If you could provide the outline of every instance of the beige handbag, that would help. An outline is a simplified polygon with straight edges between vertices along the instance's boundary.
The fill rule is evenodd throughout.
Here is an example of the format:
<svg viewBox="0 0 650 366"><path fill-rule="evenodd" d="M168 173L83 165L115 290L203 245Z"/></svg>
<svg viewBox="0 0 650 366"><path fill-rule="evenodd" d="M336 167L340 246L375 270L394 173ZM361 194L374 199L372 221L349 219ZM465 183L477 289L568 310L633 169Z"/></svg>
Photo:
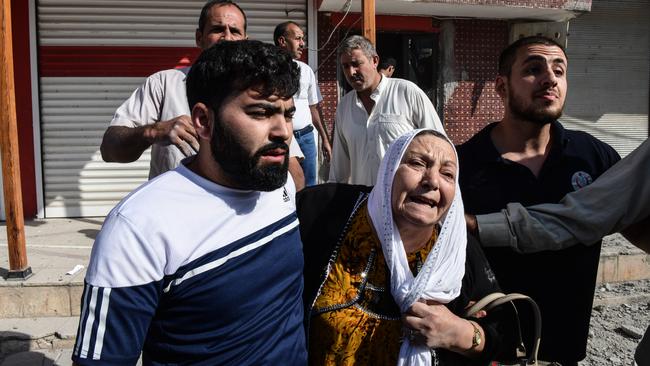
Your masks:
<svg viewBox="0 0 650 366"><path fill-rule="evenodd" d="M481 310L489 311L498 306L508 303L512 306L516 317L518 344L516 351L516 355L517 359L515 363L497 363L500 365L522 365L541 366L550 364L542 361L538 361L537 357L541 338L541 314L538 306L533 299L525 295L516 293L506 294L496 292L488 295L483 298L466 310L465 315L467 317L473 316ZM516 305L512 302L516 300L524 300L528 302L533 310L534 320L534 343L529 356L522 338L521 325Z"/></svg>

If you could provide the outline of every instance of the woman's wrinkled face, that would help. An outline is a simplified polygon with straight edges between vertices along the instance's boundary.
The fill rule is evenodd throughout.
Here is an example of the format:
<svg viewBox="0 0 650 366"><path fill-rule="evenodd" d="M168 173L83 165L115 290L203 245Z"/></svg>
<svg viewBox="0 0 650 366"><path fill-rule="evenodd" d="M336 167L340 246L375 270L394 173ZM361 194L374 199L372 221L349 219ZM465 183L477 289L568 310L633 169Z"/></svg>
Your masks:
<svg viewBox="0 0 650 366"><path fill-rule="evenodd" d="M456 188L457 160L452 146L445 139L429 134L420 134L413 139L403 157L394 177L391 202L394 219L400 231L408 227L432 228L448 210L454 197Z"/></svg>

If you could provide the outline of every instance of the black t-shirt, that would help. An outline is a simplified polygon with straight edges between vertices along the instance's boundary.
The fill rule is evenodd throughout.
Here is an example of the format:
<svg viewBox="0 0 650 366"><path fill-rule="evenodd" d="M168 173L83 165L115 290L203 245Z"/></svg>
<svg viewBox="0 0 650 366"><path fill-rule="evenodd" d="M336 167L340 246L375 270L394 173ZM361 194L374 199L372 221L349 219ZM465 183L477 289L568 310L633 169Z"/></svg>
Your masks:
<svg viewBox="0 0 650 366"><path fill-rule="evenodd" d="M485 214L500 211L510 202L519 202L525 206L542 203L557 203L568 193L589 184L621 158L610 146L583 132L566 130L557 121L551 125L552 147L537 178L527 167L501 157L490 138L490 132L497 123L490 124L465 143L458 147L460 166L460 185L466 212L473 214ZM600 250L600 242L590 246L579 245L560 251L548 251L531 254L519 254L508 248L483 248L501 286L505 292L519 292L530 296L536 300L542 312L543 324L539 359L572 364L584 358Z"/></svg>

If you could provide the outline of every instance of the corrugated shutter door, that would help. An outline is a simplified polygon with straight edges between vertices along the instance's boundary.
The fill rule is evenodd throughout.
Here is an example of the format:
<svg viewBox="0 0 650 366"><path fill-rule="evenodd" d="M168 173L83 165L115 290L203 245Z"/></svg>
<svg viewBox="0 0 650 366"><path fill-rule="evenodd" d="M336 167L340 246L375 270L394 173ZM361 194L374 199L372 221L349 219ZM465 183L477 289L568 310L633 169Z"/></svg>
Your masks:
<svg viewBox="0 0 650 366"><path fill-rule="evenodd" d="M74 70L64 76L40 75L40 97L45 205L45 217L103 216L122 198L140 184L146 181L150 156L148 151L136 162L128 164L111 164L103 162L99 150L102 136L117 107L141 84L145 77L89 77L87 69L103 57L92 57L93 49L129 46L142 47L145 53L147 47L194 47L194 32L203 1L155 0L37 0L37 25L39 46L51 50L57 47L81 47L90 49L80 57L88 57L84 77L66 76L75 74ZM307 0L269 1L244 1L237 1L247 14L249 38L272 42L272 33L276 24L290 19L306 27Z"/></svg>
<svg viewBox="0 0 650 366"><path fill-rule="evenodd" d="M586 131L613 146L624 157L648 137L648 117L650 53L649 44L650 24L647 17L650 12L650 3L646 0L601 0L593 2L592 11L575 19L570 22L568 46L569 70L568 79L569 87L567 104L562 121L566 127Z"/></svg>
<svg viewBox="0 0 650 366"><path fill-rule="evenodd" d="M165 46L177 46L190 47L195 45L194 32L197 27L199 13L205 1L173 0L38 0L38 24L40 45L87 45L91 46L106 45ZM278 23L291 19L304 27L306 23L307 0L253 1L249 0L241 0L235 2L247 13L249 38L272 43L272 35L274 28Z"/></svg>
<svg viewBox="0 0 650 366"><path fill-rule="evenodd" d="M144 78L111 78L42 77L40 89L41 95L41 126L46 213L47 217L65 217L105 215L122 197L147 179L150 154L147 150L137 162L127 164L104 163L98 150L102 136L115 110L142 82Z"/></svg>

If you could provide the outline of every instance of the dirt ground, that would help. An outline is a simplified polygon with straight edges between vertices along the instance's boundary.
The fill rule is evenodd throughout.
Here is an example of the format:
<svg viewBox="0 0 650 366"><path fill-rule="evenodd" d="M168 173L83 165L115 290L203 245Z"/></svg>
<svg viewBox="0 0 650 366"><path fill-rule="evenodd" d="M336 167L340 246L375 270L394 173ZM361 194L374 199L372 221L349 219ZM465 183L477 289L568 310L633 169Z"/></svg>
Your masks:
<svg viewBox="0 0 650 366"><path fill-rule="evenodd" d="M628 366L633 365L633 355L642 335L650 323L650 280L598 285L595 292L595 301L590 326L587 356L579 365L583 366L606 366L619 365ZM617 251L623 254L637 250L618 234L604 238L603 251Z"/></svg>

